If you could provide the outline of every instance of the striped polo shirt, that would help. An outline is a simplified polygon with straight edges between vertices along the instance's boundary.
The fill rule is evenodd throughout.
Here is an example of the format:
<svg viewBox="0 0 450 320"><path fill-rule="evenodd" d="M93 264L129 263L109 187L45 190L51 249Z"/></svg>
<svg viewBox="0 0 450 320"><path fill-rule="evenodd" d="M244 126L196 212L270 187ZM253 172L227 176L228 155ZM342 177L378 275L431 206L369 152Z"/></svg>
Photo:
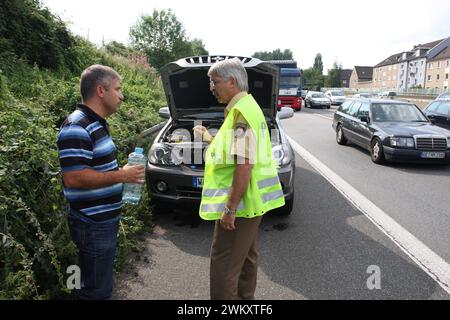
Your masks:
<svg viewBox="0 0 450 320"><path fill-rule="evenodd" d="M101 172L115 171L119 169L116 157L116 148L109 132L109 128L105 119L101 117L88 107L82 104L78 104L76 110L70 114L62 125L58 136L57 143L59 159L61 167L63 173L76 170L91 169ZM63 191L71 209L96 221L104 221L115 217L119 215L122 207L122 183L114 184L106 187L91 189L86 189L68 188L63 184Z"/></svg>

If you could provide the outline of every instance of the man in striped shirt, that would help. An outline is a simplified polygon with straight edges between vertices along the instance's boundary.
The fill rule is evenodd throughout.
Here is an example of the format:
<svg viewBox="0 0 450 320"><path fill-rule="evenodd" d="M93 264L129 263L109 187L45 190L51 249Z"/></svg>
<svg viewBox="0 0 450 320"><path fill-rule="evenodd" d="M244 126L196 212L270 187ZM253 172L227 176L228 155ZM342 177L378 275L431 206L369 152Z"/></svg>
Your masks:
<svg viewBox="0 0 450 320"><path fill-rule="evenodd" d="M93 65L84 70L80 79L80 89L83 102L68 117L62 125L57 141L59 156L63 177L63 188L64 194L69 204L69 227L72 239L79 249L79 261L81 273L81 288L75 293L78 299L111 299L113 284L113 265L116 251L118 228L122 203L122 183L144 183L144 166L125 166L119 169L116 157L116 148L110 134L106 118L118 111L123 99L120 82L121 78L119 74L111 68L100 65Z"/></svg>

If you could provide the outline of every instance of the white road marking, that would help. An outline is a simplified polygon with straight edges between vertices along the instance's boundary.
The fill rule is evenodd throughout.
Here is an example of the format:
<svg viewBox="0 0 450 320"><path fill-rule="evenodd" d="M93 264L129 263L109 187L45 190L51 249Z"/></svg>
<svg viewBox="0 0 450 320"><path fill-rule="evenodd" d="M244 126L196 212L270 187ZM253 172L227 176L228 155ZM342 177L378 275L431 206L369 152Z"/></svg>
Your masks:
<svg viewBox="0 0 450 320"><path fill-rule="evenodd" d="M349 201L355 206L373 223L397 245L422 269L443 288L446 292L450 294L450 266L447 262L394 220L388 215L348 183L291 138L288 135L288 139L295 151L320 174L327 180Z"/></svg>
<svg viewBox="0 0 450 320"><path fill-rule="evenodd" d="M328 117L318 114L313 114L315 115L329 120L333 120L333 118Z"/></svg>

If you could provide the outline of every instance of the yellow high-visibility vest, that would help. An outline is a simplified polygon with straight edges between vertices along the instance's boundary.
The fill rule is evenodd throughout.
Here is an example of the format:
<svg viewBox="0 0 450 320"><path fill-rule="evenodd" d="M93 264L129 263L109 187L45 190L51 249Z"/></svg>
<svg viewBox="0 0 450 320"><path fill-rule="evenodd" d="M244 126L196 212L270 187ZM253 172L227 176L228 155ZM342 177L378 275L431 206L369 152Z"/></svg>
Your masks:
<svg viewBox="0 0 450 320"><path fill-rule="evenodd" d="M253 97L249 94L238 101L226 117L220 129L208 148L205 155L205 171L200 210L199 215L206 220L215 220L220 219L230 194L236 163L235 157L230 154L232 142L235 136L234 123L235 113L239 111L249 124L248 130L252 130L256 139L257 153L247 190L242 197L236 212L237 217L251 218L262 215L268 211L283 206L285 202L283 191L278 176L276 163L273 158L270 135L263 112Z"/></svg>

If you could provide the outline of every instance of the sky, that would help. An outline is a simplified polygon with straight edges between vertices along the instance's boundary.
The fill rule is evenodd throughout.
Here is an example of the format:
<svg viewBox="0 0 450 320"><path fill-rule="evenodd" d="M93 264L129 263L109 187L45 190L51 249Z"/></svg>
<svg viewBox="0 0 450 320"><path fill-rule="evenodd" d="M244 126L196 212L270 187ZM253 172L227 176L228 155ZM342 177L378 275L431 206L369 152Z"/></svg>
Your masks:
<svg viewBox="0 0 450 320"><path fill-rule="evenodd" d="M355 66L374 66L391 55L412 49L416 45L450 37L450 0L411 0L407 1L395 0L331 0L293 1L288 0L264 1L227 0L229 1L180 0L41 0L41 2L68 24L73 33L83 36L98 45L114 40L129 45L129 29L144 15L151 15L153 10L172 9L178 19L183 25L186 32L190 39L201 39L210 54L217 54L249 56L258 51L270 51L278 49L291 49L299 67L304 69L312 67L316 54L321 53L325 75L336 60L345 69L351 69Z"/></svg>

